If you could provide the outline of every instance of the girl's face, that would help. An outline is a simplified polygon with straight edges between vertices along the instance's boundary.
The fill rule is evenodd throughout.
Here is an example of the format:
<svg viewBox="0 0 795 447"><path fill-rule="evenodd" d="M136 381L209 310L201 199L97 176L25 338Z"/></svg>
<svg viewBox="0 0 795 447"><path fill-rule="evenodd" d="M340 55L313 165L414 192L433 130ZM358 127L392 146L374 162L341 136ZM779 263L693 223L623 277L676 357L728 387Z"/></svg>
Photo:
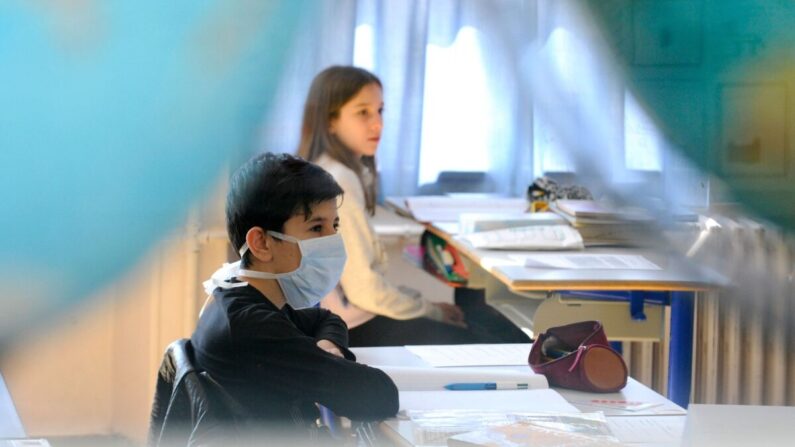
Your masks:
<svg viewBox="0 0 795 447"><path fill-rule="evenodd" d="M366 85L353 97L340 108L338 117L333 119L330 124L330 133L334 135L357 156L374 156L380 139L383 123L382 119L383 99L381 87L377 84L373 83Z"/></svg>

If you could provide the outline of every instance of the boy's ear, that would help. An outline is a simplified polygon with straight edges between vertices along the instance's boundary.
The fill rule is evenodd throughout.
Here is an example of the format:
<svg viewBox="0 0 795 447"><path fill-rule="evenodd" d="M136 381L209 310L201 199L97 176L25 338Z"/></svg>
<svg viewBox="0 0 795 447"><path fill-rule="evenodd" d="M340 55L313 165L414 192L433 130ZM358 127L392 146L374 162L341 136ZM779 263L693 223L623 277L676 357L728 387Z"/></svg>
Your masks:
<svg viewBox="0 0 795 447"><path fill-rule="evenodd" d="M272 240L261 227L252 227L246 234L246 242L249 248L249 251L254 258L261 262L269 262L273 260L272 245L273 241Z"/></svg>

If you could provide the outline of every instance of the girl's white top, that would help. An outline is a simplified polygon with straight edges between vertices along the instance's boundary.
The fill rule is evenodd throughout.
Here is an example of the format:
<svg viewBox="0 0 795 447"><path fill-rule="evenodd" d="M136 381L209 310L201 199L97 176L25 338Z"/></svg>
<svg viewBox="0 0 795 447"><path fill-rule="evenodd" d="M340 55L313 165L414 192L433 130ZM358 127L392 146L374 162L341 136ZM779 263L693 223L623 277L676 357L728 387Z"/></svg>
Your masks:
<svg viewBox="0 0 795 447"><path fill-rule="evenodd" d="M330 173L344 191L344 198L338 212L340 220L339 231L343 238L348 258L342 274L339 286L322 300L321 306L340 316L351 329L362 324L379 315L401 320L422 317L427 317L441 322L442 314L439 308L420 296L415 298L402 292L385 278L384 273L387 266L386 254L371 224L366 208L363 188L355 172L324 153L316 163ZM372 177L368 172L365 178L369 181Z"/></svg>

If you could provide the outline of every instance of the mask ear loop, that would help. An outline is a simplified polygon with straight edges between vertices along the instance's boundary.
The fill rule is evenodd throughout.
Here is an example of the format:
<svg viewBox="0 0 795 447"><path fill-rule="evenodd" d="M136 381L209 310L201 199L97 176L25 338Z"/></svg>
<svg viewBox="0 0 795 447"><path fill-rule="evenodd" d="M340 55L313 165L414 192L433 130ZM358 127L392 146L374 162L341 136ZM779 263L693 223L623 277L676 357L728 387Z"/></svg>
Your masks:
<svg viewBox="0 0 795 447"><path fill-rule="evenodd" d="M285 234L270 230L268 230L267 233L276 238L285 241L294 243L299 244L300 240L295 237L291 236Z"/></svg>
<svg viewBox="0 0 795 447"><path fill-rule="evenodd" d="M268 230L267 233L279 239L290 242L297 243L300 241L297 238L274 231ZM250 250L250 249L246 241L243 244L238 251L240 258L242 259L246 252Z"/></svg>

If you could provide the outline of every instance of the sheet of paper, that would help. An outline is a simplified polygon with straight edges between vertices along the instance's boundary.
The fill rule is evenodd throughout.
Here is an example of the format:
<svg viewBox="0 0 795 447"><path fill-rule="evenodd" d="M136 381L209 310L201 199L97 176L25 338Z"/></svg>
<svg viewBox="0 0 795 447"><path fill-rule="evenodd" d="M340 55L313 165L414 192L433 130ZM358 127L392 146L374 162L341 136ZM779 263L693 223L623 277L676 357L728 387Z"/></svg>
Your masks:
<svg viewBox="0 0 795 447"><path fill-rule="evenodd" d="M512 258L524 263L525 266L533 268L583 269L634 270L661 270L661 268L643 256L639 255L595 254L556 254L511 255Z"/></svg>
<svg viewBox="0 0 795 447"><path fill-rule="evenodd" d="M461 237L475 248L492 249L535 250L580 250L584 248L582 237L576 229L566 225L532 225L472 233Z"/></svg>
<svg viewBox="0 0 795 447"><path fill-rule="evenodd" d="M453 383L472 383L499 382L515 384L526 384L528 389L539 389L548 388L548 383L546 377L529 371L519 371L494 368L444 368L422 367L377 366L393 380L400 391L439 390L443 390L445 385Z"/></svg>
<svg viewBox="0 0 795 447"><path fill-rule="evenodd" d="M622 443L630 445L667 446L679 446L683 434L686 416L612 416L607 418L608 425L614 436L619 439Z"/></svg>
<svg viewBox="0 0 795 447"><path fill-rule="evenodd" d="M530 350L531 344L465 344L463 345L410 345L405 348L419 357L429 365L435 367L485 366L527 365L527 360Z"/></svg>
<svg viewBox="0 0 795 447"><path fill-rule="evenodd" d="M400 391L399 396L401 410L431 410L452 409L497 410L508 412L514 411L533 412L565 412L576 413L580 411L567 402L559 393L551 389L537 389L535 390L500 390L478 391Z"/></svg>

